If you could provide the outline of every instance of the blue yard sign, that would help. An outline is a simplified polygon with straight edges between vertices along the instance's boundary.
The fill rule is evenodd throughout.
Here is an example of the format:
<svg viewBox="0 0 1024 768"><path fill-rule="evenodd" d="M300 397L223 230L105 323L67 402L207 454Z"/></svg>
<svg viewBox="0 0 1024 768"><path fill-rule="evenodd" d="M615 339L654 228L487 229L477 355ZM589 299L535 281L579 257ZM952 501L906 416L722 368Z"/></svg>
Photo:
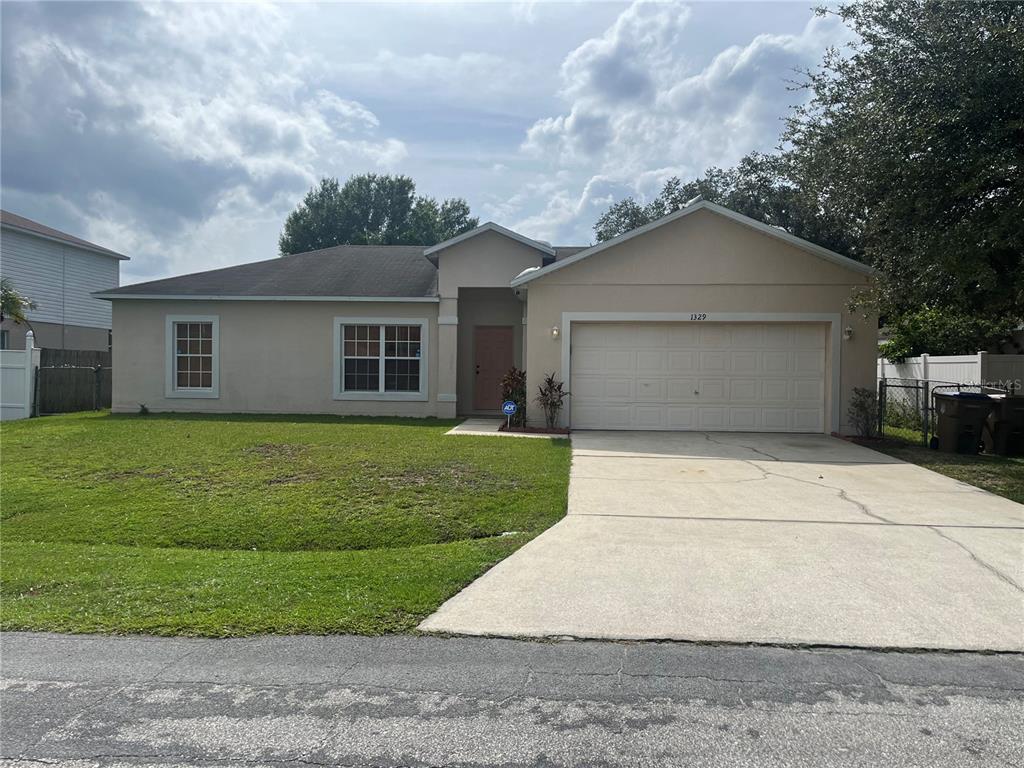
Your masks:
<svg viewBox="0 0 1024 768"><path fill-rule="evenodd" d="M516 402L509 400L507 400L502 403L502 412L507 418L506 428L510 430L511 416L517 412L518 408Z"/></svg>

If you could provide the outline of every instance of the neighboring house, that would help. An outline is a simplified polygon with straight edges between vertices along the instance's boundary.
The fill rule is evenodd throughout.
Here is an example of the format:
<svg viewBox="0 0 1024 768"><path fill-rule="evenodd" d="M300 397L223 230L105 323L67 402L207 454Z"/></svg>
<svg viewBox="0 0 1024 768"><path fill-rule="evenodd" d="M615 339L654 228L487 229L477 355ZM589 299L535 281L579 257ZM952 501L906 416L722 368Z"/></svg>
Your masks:
<svg viewBox="0 0 1024 768"><path fill-rule="evenodd" d="M433 247L345 246L120 288L97 295L112 300L114 317L113 408L131 412L144 403L152 411L273 412L447 417L499 412L499 381L509 367L526 365L531 399L546 373L566 381L571 394L562 421L577 429L673 429L816 432L842 431L854 387L875 388L877 320L847 312L851 290L870 284L871 268L714 204L697 199L678 212L612 240L587 248L556 248L490 223ZM531 402L531 421L542 418Z"/></svg>
<svg viewBox="0 0 1024 768"><path fill-rule="evenodd" d="M6 211L0 211L0 276L9 278L17 291L35 302L36 308L25 313L35 333L35 346L43 348L86 350L106 350L110 348L111 308L109 303L92 297L94 292L116 288L119 284L120 262L128 257L26 218ZM7 349L23 349L27 326L5 319L0 328L0 341Z"/></svg>

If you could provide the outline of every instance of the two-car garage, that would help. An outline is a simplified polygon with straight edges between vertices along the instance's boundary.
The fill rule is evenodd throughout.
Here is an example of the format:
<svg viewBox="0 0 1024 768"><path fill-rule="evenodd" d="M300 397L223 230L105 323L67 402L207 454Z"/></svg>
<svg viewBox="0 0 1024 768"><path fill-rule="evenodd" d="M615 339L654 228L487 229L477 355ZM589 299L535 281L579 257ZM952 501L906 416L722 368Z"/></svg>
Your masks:
<svg viewBox="0 0 1024 768"><path fill-rule="evenodd" d="M560 422L574 430L672 430L848 434L855 429L850 417L859 391L876 389L877 319L858 298L871 293L874 272L868 266L707 201L696 200L657 221L519 275L511 284L526 305L526 368L529 391L536 393L547 374L563 381L569 393Z"/></svg>
<svg viewBox="0 0 1024 768"><path fill-rule="evenodd" d="M570 424L576 429L702 430L790 432L825 432L826 356L829 325L824 323L750 322L713 322L699 320L690 322L588 322L571 324Z"/></svg>

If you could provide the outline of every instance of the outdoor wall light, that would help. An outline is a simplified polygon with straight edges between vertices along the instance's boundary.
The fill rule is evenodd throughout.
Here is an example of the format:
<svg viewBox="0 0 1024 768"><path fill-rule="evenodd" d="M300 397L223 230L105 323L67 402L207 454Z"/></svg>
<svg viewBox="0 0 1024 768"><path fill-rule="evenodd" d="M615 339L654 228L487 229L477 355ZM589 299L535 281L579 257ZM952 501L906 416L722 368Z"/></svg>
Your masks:
<svg viewBox="0 0 1024 768"><path fill-rule="evenodd" d="M843 332L843 336L845 340L850 340L854 334L854 329L850 326L845 327Z"/></svg>
<svg viewBox="0 0 1024 768"><path fill-rule="evenodd" d="M554 339L558 339L560 335L560 328L556 325L551 328L551 337Z"/></svg>

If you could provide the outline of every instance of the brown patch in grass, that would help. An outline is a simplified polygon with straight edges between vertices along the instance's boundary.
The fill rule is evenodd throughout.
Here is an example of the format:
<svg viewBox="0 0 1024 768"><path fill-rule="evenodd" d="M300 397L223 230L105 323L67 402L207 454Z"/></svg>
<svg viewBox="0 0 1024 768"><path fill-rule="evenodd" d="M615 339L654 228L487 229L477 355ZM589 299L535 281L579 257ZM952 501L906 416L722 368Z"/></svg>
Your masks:
<svg viewBox="0 0 1024 768"><path fill-rule="evenodd" d="M432 485L459 488L476 488L500 486L506 488L516 487L519 483L510 481L479 469L467 464L455 463L423 468L411 468L396 474L388 474L379 466L369 463L363 463L364 469L368 475L396 489L423 487Z"/></svg>
<svg viewBox="0 0 1024 768"><path fill-rule="evenodd" d="M321 471L309 470L285 475L277 476L267 479L266 483L271 486L280 485L291 485L323 481L324 475Z"/></svg>
<svg viewBox="0 0 1024 768"><path fill-rule="evenodd" d="M175 475L173 471L166 469L155 470L151 469L136 468L114 471L96 473L98 478L104 480L111 480L113 481L140 478L145 479L175 479Z"/></svg>

